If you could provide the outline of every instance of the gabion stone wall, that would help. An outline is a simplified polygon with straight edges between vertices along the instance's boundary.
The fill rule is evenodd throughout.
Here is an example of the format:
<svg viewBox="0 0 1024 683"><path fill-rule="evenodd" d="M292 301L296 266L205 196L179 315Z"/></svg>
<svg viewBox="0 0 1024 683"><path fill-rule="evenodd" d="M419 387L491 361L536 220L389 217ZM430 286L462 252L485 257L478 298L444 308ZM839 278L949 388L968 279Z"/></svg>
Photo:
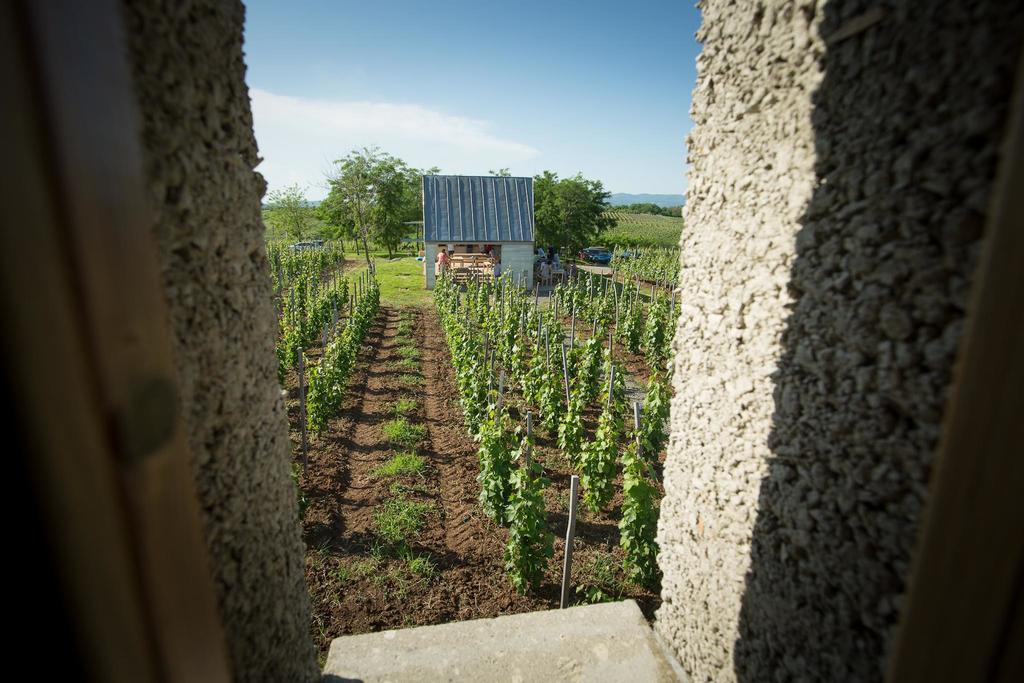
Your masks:
<svg viewBox="0 0 1024 683"><path fill-rule="evenodd" d="M912 549L926 503L927 485L993 180L1019 42L1023 4L1011 1L949 2L776 2L704 0L689 160L692 164L682 240L682 312L675 340L675 392L659 537L664 601L655 623L694 680L878 680L902 603Z"/></svg>
<svg viewBox="0 0 1024 683"><path fill-rule="evenodd" d="M266 186L254 169L258 162L242 53L243 6L238 1L202 0L169 3L145 0L124 3L124 17L142 126L145 168L172 326L176 334L175 351L184 427L189 439L212 568L233 671L237 680L296 681L318 677L313 647L296 498L290 476L290 447L276 373L274 346L276 327L259 204Z"/></svg>

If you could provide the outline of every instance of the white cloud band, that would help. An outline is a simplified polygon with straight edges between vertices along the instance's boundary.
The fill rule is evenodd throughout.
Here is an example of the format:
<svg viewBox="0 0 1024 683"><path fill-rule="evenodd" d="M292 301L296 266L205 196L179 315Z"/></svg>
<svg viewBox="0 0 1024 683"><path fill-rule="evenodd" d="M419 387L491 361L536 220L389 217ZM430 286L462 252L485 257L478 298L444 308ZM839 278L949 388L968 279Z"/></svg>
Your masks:
<svg viewBox="0 0 1024 683"><path fill-rule="evenodd" d="M254 88L249 91L252 99L255 132L264 162L259 169L266 177L272 189L297 182L310 188L309 197L322 196L324 192L319 187L331 162L354 149L376 145L416 166L424 167L437 166L450 173L482 174L493 168L508 167L535 157L540 153L531 146L498 137L487 122L448 114L413 104L336 101L285 96Z"/></svg>

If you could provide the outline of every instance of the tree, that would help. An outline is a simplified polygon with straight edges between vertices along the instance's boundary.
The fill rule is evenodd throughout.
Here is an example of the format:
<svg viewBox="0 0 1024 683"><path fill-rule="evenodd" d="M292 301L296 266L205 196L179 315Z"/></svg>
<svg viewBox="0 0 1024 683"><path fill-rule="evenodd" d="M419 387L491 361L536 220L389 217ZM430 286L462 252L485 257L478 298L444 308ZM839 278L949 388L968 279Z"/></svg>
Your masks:
<svg viewBox="0 0 1024 683"><path fill-rule="evenodd" d="M314 217L313 212L304 195L304 190L296 184L270 193L268 197L268 207L264 213L265 221L272 231L285 234L288 238L298 240L307 235L314 225Z"/></svg>
<svg viewBox="0 0 1024 683"><path fill-rule="evenodd" d="M393 256L402 239L409 230L405 222L411 219L411 210L414 200L420 194L410 183L409 167L402 161L385 153L380 158L375 170L376 186L376 195L372 213L374 240L388 250L389 259Z"/></svg>
<svg viewBox="0 0 1024 683"><path fill-rule="evenodd" d="M510 168L504 167L497 170L490 169L488 172L490 175L498 177L511 177Z"/></svg>
<svg viewBox="0 0 1024 683"><path fill-rule="evenodd" d="M361 239L367 264L370 265L369 246L369 234L371 217L376 191L375 171L379 158L379 151L375 148L364 148L363 150L350 152L345 158L334 161L337 168L335 175L328 177L329 193L322 204L323 208L322 215L326 221L343 229L351 230L354 237Z"/></svg>
<svg viewBox="0 0 1024 683"><path fill-rule="evenodd" d="M557 175L549 170L534 178L535 218L537 232L536 239L538 243L556 245L573 251L594 241L601 232L615 224L615 220L607 215L609 193L605 191L600 181L586 179L580 174L570 178L559 179Z"/></svg>
<svg viewBox="0 0 1024 683"><path fill-rule="evenodd" d="M390 258L409 230L406 223L419 217L421 209L420 171L411 168L403 161L376 148L364 148L336 161L336 173L328 179L330 191L320 208L320 215L327 223L343 233L361 239L368 264L370 239L386 248Z"/></svg>

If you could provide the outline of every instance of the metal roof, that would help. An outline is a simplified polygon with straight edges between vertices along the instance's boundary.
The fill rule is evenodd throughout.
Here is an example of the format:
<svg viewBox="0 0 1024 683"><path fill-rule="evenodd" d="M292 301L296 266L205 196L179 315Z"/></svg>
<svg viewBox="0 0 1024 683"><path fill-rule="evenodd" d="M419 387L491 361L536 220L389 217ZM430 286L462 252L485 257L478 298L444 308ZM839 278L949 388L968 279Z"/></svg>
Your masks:
<svg viewBox="0 0 1024 683"><path fill-rule="evenodd" d="M533 179L529 177L466 176L423 175L424 242L534 242L534 206Z"/></svg>

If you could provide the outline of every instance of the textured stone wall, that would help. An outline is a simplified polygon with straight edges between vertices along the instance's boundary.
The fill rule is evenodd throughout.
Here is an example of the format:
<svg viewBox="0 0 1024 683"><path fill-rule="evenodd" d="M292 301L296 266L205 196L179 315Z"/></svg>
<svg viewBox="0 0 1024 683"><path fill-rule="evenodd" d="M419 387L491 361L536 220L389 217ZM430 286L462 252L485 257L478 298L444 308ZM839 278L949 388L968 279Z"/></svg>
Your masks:
<svg viewBox="0 0 1024 683"><path fill-rule="evenodd" d="M682 312L675 340L675 391L659 540L664 602L655 622L695 680L877 680L899 612L968 295L983 228L1021 29L1020 1L942 2L774 2L705 0L689 148L690 171L682 249Z"/></svg>
<svg viewBox="0 0 1024 683"><path fill-rule="evenodd" d="M303 549L289 461L289 440L276 374L274 314L259 205L266 186L254 169L259 160L254 138L242 49L243 8L239 1L203 0L170 3L143 0L124 3L124 15L142 124L145 167L175 345L182 414L189 439L213 572L235 677L240 680L310 680L317 676L303 568Z"/></svg>

